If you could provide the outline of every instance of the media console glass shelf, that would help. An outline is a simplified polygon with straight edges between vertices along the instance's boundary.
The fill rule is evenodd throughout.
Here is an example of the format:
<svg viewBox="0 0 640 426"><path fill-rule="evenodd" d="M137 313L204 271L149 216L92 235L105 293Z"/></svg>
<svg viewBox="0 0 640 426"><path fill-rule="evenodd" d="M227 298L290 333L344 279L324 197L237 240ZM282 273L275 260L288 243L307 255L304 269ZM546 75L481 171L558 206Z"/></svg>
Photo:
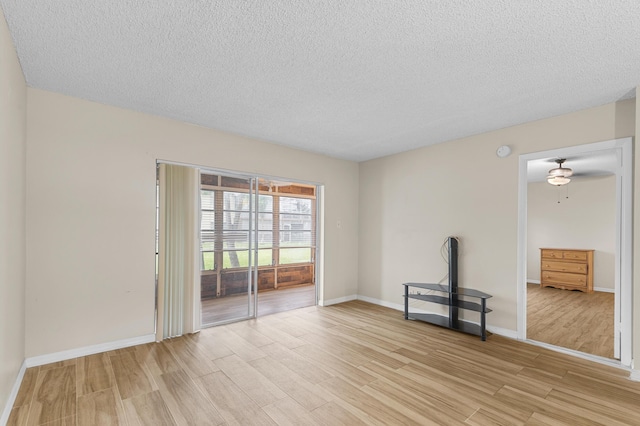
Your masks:
<svg viewBox="0 0 640 426"><path fill-rule="evenodd" d="M413 319L480 336L482 341L486 341L486 314L492 311L486 307L486 300L492 296L486 293L473 289L458 287L458 239L454 237L447 237L448 263L448 285L421 283L404 283L404 320ZM409 299L414 299L449 306L448 316L433 314L409 312ZM475 311L480 313L480 325L468 321L460 320L458 314L459 309ZM434 291L442 294L424 294L419 290L410 293L410 288ZM460 296L479 299L479 303L459 298Z"/></svg>
<svg viewBox="0 0 640 426"><path fill-rule="evenodd" d="M420 283L404 283L404 319L409 319L418 320L475 335L480 336L482 341L486 341L486 314L492 311L486 307L486 300L493 296L477 290L464 288L458 288L454 291L450 291L448 286L438 284ZM436 314L432 314L409 312L409 299L414 299L449 306L449 315L447 316ZM459 319L458 316L458 309L462 309L480 312L480 325ZM425 294L411 293L410 288L433 291L441 293L443 295L431 294ZM472 298L479 299L479 303L460 299L459 296L464 296Z"/></svg>

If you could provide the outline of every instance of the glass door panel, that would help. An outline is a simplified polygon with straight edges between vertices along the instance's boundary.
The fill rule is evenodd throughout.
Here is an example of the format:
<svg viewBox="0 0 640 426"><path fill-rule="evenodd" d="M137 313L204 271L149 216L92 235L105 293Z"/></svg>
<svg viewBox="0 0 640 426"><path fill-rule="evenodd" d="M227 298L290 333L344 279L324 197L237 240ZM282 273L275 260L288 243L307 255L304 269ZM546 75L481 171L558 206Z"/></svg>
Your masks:
<svg viewBox="0 0 640 426"><path fill-rule="evenodd" d="M287 182L269 182L261 179L259 188L268 188L269 196L261 192L258 209L259 220L258 229L260 254L258 279L259 287L257 310L260 315L265 315L303 307L316 305L315 266L316 238L316 188L312 186ZM270 263L267 256L271 256Z"/></svg>
<svg viewBox="0 0 640 426"><path fill-rule="evenodd" d="M201 296L202 326L208 326L250 318L255 315L255 299L252 285L254 277L255 261L253 253L255 249L255 240L252 236L255 232L255 188L254 179L229 176L208 174L202 171L201 188Z"/></svg>

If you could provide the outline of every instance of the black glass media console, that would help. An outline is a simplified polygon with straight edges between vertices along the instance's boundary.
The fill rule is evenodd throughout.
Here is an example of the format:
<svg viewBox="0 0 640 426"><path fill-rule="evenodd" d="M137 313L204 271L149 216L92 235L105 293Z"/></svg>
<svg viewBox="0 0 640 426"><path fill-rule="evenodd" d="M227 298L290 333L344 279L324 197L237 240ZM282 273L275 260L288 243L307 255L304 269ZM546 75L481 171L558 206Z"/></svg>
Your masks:
<svg viewBox="0 0 640 426"><path fill-rule="evenodd" d="M449 291L448 286L436 284L418 283L405 283L404 296L404 318L418 320L471 334L480 336L484 342L486 339L486 314L492 311L486 307L486 300L493 296L476 290L463 288L459 288L454 292ZM417 313L413 313L409 312L409 299L415 299L449 306L449 315L447 316L437 314ZM462 320L458 318L458 309L462 309L480 312L480 325L470 322ZM434 291L441 294L419 294L410 292L410 288ZM479 299L479 303L460 299L459 296L466 296Z"/></svg>
<svg viewBox="0 0 640 426"><path fill-rule="evenodd" d="M448 237L448 262L449 266L448 285L421 283L404 283L404 318L421 321L479 336L484 342L487 336L486 329L486 314L492 311L486 305L486 300L492 297L492 295L473 289L458 287L458 242L456 238ZM409 298L449 306L448 316L438 314L409 312ZM475 311L480 313L480 324L459 319L459 309ZM477 301L466 300L470 298Z"/></svg>

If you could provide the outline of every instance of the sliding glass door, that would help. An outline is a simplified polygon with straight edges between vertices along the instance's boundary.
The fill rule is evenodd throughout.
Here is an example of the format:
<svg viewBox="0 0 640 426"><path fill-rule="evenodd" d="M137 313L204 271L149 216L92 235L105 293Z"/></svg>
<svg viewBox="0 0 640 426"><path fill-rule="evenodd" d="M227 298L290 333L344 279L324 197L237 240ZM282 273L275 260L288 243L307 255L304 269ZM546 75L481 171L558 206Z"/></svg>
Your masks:
<svg viewBox="0 0 640 426"><path fill-rule="evenodd" d="M315 281L317 201L317 189L315 185L278 181L257 177L240 177L211 172L201 171L201 231L202 267L201 276L202 322L203 326L211 325L303 307L315 305L317 300Z"/></svg>
<svg viewBox="0 0 640 426"><path fill-rule="evenodd" d="M317 189L316 185L201 169L194 166L165 163L158 163L157 235L158 321L159 339L176 336L208 326L236 321L316 304L316 257ZM170 330L163 330L167 324L177 324Z"/></svg>
<svg viewBox="0 0 640 426"><path fill-rule="evenodd" d="M257 258L256 254L257 216L257 179L218 174L201 173L201 188L200 192L201 208L200 234L201 242L201 278L202 322L203 326L245 319L255 316L255 298L254 287Z"/></svg>

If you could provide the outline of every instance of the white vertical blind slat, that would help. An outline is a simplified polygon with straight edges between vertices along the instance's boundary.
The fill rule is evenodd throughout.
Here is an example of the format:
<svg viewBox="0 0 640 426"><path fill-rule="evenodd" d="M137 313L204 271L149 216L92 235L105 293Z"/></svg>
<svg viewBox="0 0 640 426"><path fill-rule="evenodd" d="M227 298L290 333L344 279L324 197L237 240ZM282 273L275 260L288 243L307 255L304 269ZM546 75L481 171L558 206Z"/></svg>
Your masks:
<svg viewBox="0 0 640 426"><path fill-rule="evenodd" d="M193 168L175 165L161 164L160 169L160 257L158 289L158 321L156 341L197 331L200 327L199 238L200 217L199 196L199 171Z"/></svg>

